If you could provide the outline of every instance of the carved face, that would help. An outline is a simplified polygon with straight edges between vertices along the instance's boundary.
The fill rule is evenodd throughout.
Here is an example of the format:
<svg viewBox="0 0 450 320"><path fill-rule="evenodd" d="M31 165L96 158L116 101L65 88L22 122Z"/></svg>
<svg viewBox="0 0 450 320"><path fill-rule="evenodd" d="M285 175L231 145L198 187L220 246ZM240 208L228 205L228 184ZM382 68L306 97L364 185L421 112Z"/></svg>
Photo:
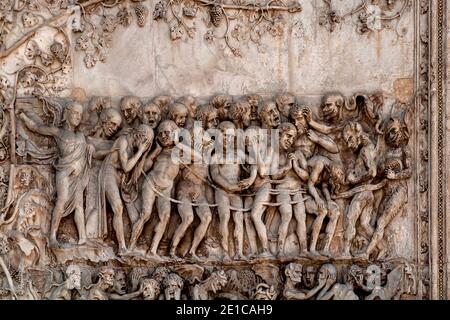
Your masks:
<svg viewBox="0 0 450 320"><path fill-rule="evenodd" d="M118 271L115 275L114 283L114 287L115 291L119 294L125 294L127 285L126 276L124 272L122 271Z"/></svg>
<svg viewBox="0 0 450 320"><path fill-rule="evenodd" d="M289 94L287 94L285 95L279 96L277 100L277 106L279 111L283 116L288 117L291 109L295 106L295 97Z"/></svg>
<svg viewBox="0 0 450 320"><path fill-rule="evenodd" d="M147 279L143 282L142 289L142 295L145 301L146 300L155 300L159 297L160 291L158 283L155 280L151 279Z"/></svg>
<svg viewBox="0 0 450 320"><path fill-rule="evenodd" d="M114 286L115 274L114 270L112 268L108 268L103 270L102 270L100 274L100 278L102 283L109 287L113 287Z"/></svg>
<svg viewBox="0 0 450 320"><path fill-rule="evenodd" d="M280 145L284 150L288 150L292 145L294 142L297 135L295 128L293 126L291 127L286 127L287 128L280 130Z"/></svg>
<svg viewBox="0 0 450 320"><path fill-rule="evenodd" d="M221 133L221 137L223 145L227 147L233 148L236 134L236 129L233 123L229 121L224 121L219 124L218 128Z"/></svg>
<svg viewBox="0 0 450 320"><path fill-rule="evenodd" d="M335 267L333 265L329 264L325 264L324 266L323 264L319 270L319 276L318 274L319 283L322 282L326 281L330 283L334 283L336 280L336 276L337 276Z"/></svg>
<svg viewBox="0 0 450 320"><path fill-rule="evenodd" d="M68 107L68 108L66 112L66 121L73 127L78 127L78 126L81 122L82 118L83 108L80 104L76 103L75 103Z"/></svg>
<svg viewBox="0 0 450 320"><path fill-rule="evenodd" d="M280 123L280 115L278 110L276 107L275 103L271 102L270 102L264 106L260 113L260 118L262 123L268 127L273 128L277 127Z"/></svg>
<svg viewBox="0 0 450 320"><path fill-rule="evenodd" d="M222 269L221 271L217 271L211 276L210 285L211 290L215 293L219 291L227 284L228 280L226 274Z"/></svg>
<svg viewBox="0 0 450 320"><path fill-rule="evenodd" d="M221 120L225 120L228 119L228 112L231 105L232 100L230 96L224 95L218 95L220 96L215 96L212 101L212 105L216 108L218 112L218 116Z"/></svg>
<svg viewBox="0 0 450 320"><path fill-rule="evenodd" d="M312 288L314 286L316 273L316 268L313 266L308 266L305 268L304 279L304 283L308 288Z"/></svg>
<svg viewBox="0 0 450 320"><path fill-rule="evenodd" d="M169 120L165 120L167 121L162 122L158 128L158 139L162 146L165 147L169 147L173 145L174 145L175 140L176 132L178 128L174 122Z"/></svg>
<svg viewBox="0 0 450 320"><path fill-rule="evenodd" d="M164 292L165 294L165 299L167 300L176 299L174 300L179 300L181 296L181 289L176 281L170 280L165 288Z"/></svg>
<svg viewBox="0 0 450 320"><path fill-rule="evenodd" d="M113 136L118 130L120 127L122 120L122 119L120 115L115 113L110 115L102 122L102 124L103 130L105 134L106 137L109 138Z"/></svg>
<svg viewBox="0 0 450 320"><path fill-rule="evenodd" d="M121 105L121 109L124 116L125 120L128 124L132 124L132 123L136 118L138 114L140 106L141 106L140 101L139 99L132 97L124 100Z"/></svg>
<svg viewBox="0 0 450 320"><path fill-rule="evenodd" d="M170 120L174 121L177 125L177 126L181 128L185 125L188 114L188 110L187 109L184 105L180 104L176 104L171 107L169 114L170 114Z"/></svg>
<svg viewBox="0 0 450 320"><path fill-rule="evenodd" d="M252 121L257 120L258 120L258 109L261 98L259 95L250 95L248 96L247 97L247 102L250 104L251 108L251 112L250 117Z"/></svg>
<svg viewBox="0 0 450 320"><path fill-rule="evenodd" d="M396 120L393 120L387 129L386 136L386 142L390 145L395 147L399 147L402 143L403 140L404 142L404 134L400 121Z"/></svg>
<svg viewBox="0 0 450 320"><path fill-rule="evenodd" d="M301 283L302 279L302 266L299 264L295 263L291 263L286 267L285 272L286 276L290 278L290 279L294 284Z"/></svg>
<svg viewBox="0 0 450 320"><path fill-rule="evenodd" d="M308 128L308 124L306 119L302 114L296 113L296 114L293 118L292 116L292 121L296 128L299 136L304 134L307 132Z"/></svg>
<svg viewBox="0 0 450 320"><path fill-rule="evenodd" d="M159 108L156 104L151 103L144 106L142 112L143 110L144 123L148 125L153 129L157 127L161 119L161 112Z"/></svg>
<svg viewBox="0 0 450 320"><path fill-rule="evenodd" d="M25 88L29 88L33 86L37 82L38 78L38 76L32 72L28 71L26 71L24 75L21 78L20 82L21 86Z"/></svg>
<svg viewBox="0 0 450 320"><path fill-rule="evenodd" d="M345 141L347 144L347 146L350 150L355 151L359 148L362 141L362 130L361 126L357 123L350 123L344 127L343 133L343 137Z"/></svg>
<svg viewBox="0 0 450 320"><path fill-rule="evenodd" d="M81 287L81 272L79 268L73 268L70 272L68 278L68 285L69 289L80 289Z"/></svg>
<svg viewBox="0 0 450 320"><path fill-rule="evenodd" d="M332 123L339 119L340 115L340 111L342 107L344 102L344 98L340 95L336 94L337 95L329 95L325 97L323 103L321 107L322 117L323 115L324 120Z"/></svg>

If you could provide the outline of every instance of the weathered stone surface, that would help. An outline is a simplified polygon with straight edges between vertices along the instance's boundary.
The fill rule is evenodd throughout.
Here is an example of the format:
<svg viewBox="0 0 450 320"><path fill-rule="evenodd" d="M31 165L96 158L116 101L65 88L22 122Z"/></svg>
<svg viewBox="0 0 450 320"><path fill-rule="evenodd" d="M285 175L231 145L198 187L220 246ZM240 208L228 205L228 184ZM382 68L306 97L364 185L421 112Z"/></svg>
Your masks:
<svg viewBox="0 0 450 320"><path fill-rule="evenodd" d="M109 6L97 1L54 2L49 9L38 3L11 10L12 1L0 0L2 25L0 37L0 105L2 109L0 140L0 291L1 299L92 299L96 300L165 299L314 299L321 300L422 299L447 297L446 210L446 132L445 57L442 2L345 0L257 3L245 6L236 2L124 0Z"/></svg>

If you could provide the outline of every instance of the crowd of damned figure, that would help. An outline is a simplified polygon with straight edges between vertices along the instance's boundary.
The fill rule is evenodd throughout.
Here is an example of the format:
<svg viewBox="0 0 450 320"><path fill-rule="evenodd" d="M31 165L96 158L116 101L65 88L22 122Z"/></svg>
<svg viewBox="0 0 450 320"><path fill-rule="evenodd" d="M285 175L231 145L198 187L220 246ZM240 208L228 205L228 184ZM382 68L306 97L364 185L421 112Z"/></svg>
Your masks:
<svg viewBox="0 0 450 320"><path fill-rule="evenodd" d="M73 213L78 235L78 245L84 245L104 240L109 232L108 216L111 212L118 256L143 256L157 260L168 254L171 259L179 259L180 243L190 241L187 255L196 260L208 259L198 250L217 214L217 231L223 261L298 257L357 257L365 259L384 252L383 238L388 224L406 208L408 191L407 180L411 175L411 156L408 146L407 105L385 117L383 94L359 94L349 97L336 93L325 94L315 114L312 107L302 104L293 94L280 94L273 97L216 95L202 105L190 95L176 100L168 96L158 96L146 102L135 96L122 97L119 108L112 106L110 99L95 96L85 105L72 101L64 107L61 122L47 124L32 111L19 108L16 112L24 127L31 132L54 139L57 152L55 167L56 201L52 213L49 239L52 248L63 246L57 239L62 218ZM173 215L180 215L167 251L161 254L161 243ZM91 179L96 179L96 204L88 211L84 195ZM291 224L297 239L297 252L285 249ZM153 219L157 219L150 237L144 237L145 226ZM237 142L239 133L244 133L244 148L237 148ZM100 283L91 295L103 296ZM98 173L93 174L93 162L100 163ZM124 229L124 219L129 219L130 233ZM189 228L194 228L193 237L185 237ZM212 130L218 132L216 136L206 134ZM376 201L375 193L381 194L381 200ZM273 239L276 243L275 248L269 244ZM275 141L269 136L277 132Z"/></svg>

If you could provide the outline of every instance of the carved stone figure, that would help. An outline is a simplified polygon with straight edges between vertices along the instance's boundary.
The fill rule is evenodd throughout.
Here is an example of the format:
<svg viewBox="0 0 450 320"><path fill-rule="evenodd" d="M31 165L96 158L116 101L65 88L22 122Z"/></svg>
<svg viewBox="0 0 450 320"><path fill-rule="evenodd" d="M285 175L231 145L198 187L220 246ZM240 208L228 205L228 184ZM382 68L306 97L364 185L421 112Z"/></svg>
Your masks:
<svg viewBox="0 0 450 320"><path fill-rule="evenodd" d="M53 285L50 289L48 293L48 299L53 300L72 300L73 291L81 288L81 272L80 268L76 265L69 265L65 271L66 279L63 283L57 285Z"/></svg>
<svg viewBox="0 0 450 320"><path fill-rule="evenodd" d="M125 120L125 124L129 126L135 126L139 124L139 116L141 109L142 104L139 98L134 96L129 96L122 98L120 105L121 110L123 114L123 116Z"/></svg>
<svg viewBox="0 0 450 320"><path fill-rule="evenodd" d="M285 271L286 281L284 286L283 295L285 299L290 300L306 300L316 295L319 290L323 288L326 283L327 279L323 276L318 278L318 285L314 288L307 291L303 291L296 288L296 286L302 282L302 265L295 263L291 263L286 266Z"/></svg>
<svg viewBox="0 0 450 320"><path fill-rule="evenodd" d="M57 201L53 210L51 227L49 239L52 246L58 246L57 233L61 219L74 211L75 211L75 222L77 226L79 239L78 243L83 245L86 241L83 196L84 190L86 187L90 163L92 157L94 152L93 147L87 144L84 135L76 130L81 121L83 110L81 105L73 102L66 107L63 127L49 126L37 123L33 120L23 113L19 115L29 129L40 134L54 137L58 146L60 152L60 156L56 165L55 163L56 175L56 179Z"/></svg>
<svg viewBox="0 0 450 320"><path fill-rule="evenodd" d="M143 199L141 215L133 226L130 242L130 250L134 250L138 239L142 232L144 225L150 218L155 200L157 208L159 219L158 225L156 226L150 250L150 254L156 257L158 256L157 251L160 242L169 221L171 208L170 202L170 198L175 178L178 174L180 165L172 159L171 154L175 141L175 137L179 128L172 120L165 120L159 125L157 137L162 149L154 162L152 160L146 168L151 168L142 187L142 199Z"/></svg>

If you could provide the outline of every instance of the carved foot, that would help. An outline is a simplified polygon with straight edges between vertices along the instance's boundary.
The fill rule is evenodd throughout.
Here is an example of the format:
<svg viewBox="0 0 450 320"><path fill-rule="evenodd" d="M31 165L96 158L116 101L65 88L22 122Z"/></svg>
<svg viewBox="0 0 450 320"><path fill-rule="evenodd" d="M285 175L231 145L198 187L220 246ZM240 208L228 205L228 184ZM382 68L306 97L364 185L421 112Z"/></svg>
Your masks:
<svg viewBox="0 0 450 320"><path fill-rule="evenodd" d="M299 253L299 257L308 258L310 258L311 257L308 251L306 250L304 250Z"/></svg>
<svg viewBox="0 0 450 320"><path fill-rule="evenodd" d="M245 261L248 259L242 254L237 254L234 256L234 260L239 261Z"/></svg>
<svg viewBox="0 0 450 320"><path fill-rule="evenodd" d="M334 254L332 253L328 250L323 250L319 253L322 255L329 258L334 258Z"/></svg>
<svg viewBox="0 0 450 320"><path fill-rule="evenodd" d="M202 262L206 261L206 259L202 257L197 256L195 253L189 252L186 256L185 258L188 260L193 261L198 261Z"/></svg>
<svg viewBox="0 0 450 320"><path fill-rule="evenodd" d="M87 243L87 239L85 238L81 238L80 240L79 238L78 245L83 245Z"/></svg>
<svg viewBox="0 0 450 320"><path fill-rule="evenodd" d="M261 252L258 257L258 258L267 259L271 259L276 258L269 252L271 251L266 250L262 252Z"/></svg>
<svg viewBox="0 0 450 320"><path fill-rule="evenodd" d="M158 262L164 262L164 259L156 253L150 251L146 254L146 258L153 261Z"/></svg>
<svg viewBox="0 0 450 320"><path fill-rule="evenodd" d="M169 258L173 261L177 262L181 262L183 259L175 254L174 252L170 252L169 254Z"/></svg>

